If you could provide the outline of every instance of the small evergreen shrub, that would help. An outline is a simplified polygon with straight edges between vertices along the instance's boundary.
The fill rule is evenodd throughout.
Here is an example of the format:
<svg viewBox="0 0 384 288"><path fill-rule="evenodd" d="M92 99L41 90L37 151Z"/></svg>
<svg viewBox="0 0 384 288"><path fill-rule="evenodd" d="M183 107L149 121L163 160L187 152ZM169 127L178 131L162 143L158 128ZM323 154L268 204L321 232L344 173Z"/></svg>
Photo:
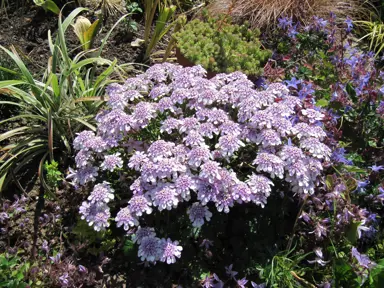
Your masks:
<svg viewBox="0 0 384 288"><path fill-rule="evenodd" d="M237 71L241 71L247 75L258 76L262 74L263 66L267 61L271 55L271 51L263 49L259 40L260 30L250 30L247 24L241 25L237 25L231 24L228 17L223 16L218 18L212 18L206 17L204 21L196 19L188 23L182 30L174 35L178 43L178 47L183 56L195 64L201 65L210 72L231 73Z"/></svg>

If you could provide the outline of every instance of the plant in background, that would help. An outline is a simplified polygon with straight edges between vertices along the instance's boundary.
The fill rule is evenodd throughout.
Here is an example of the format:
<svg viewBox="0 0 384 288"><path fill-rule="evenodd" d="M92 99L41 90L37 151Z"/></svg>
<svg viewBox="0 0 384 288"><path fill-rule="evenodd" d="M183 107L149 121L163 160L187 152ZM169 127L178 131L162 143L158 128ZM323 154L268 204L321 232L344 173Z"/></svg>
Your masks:
<svg viewBox="0 0 384 288"><path fill-rule="evenodd" d="M1 227L0 242L2 244L0 247L0 287L12 287L16 288L27 287L32 284L28 277L29 272L33 263L25 258L26 253L31 247L33 233L30 229L31 217L28 198L24 196L19 197L14 194L14 201L12 202L6 199L1 199L0 212L0 223Z"/></svg>
<svg viewBox="0 0 384 288"><path fill-rule="evenodd" d="M12 60L5 52L0 49L0 81L11 80L16 80L16 79L20 80L20 75L14 70L17 68L15 64ZM0 104L0 121L18 113L19 109L19 107L15 106L14 107L10 107L4 104ZM1 93L1 91L0 90L0 95L2 100L4 101L8 101L12 99L12 98L6 95L6 93ZM9 127L4 127L5 130ZM23 89L23 87L20 88Z"/></svg>
<svg viewBox="0 0 384 288"><path fill-rule="evenodd" d="M58 15L59 15L60 11L60 9L53 0L33 0L33 1L36 5L42 7L45 11L49 11L48 10Z"/></svg>
<svg viewBox="0 0 384 288"><path fill-rule="evenodd" d="M279 20L282 34L273 35L281 40L276 44L278 53L274 56L281 66L286 69L287 85L301 98L314 103L318 106L328 108L332 133L337 140L343 136L344 148L350 147L359 154L362 150L369 149L374 154L381 145L383 134L380 104L383 98L383 75L375 66L374 53L361 51L350 36L353 27L353 23L350 18L340 25L333 14L330 19L315 18L313 24L304 27L293 24L291 18L283 18ZM338 115L342 118L342 122L338 122ZM288 51L287 47L294 47ZM381 157L375 161L381 161Z"/></svg>
<svg viewBox="0 0 384 288"><path fill-rule="evenodd" d="M133 19L132 18L133 15L137 13L141 13L143 12L137 2L130 2L132 3L127 3L126 9L130 17L124 19L123 23L126 27L127 31L130 32L132 31L137 32L138 30L138 23Z"/></svg>
<svg viewBox="0 0 384 288"><path fill-rule="evenodd" d="M266 91L256 91L244 73L220 74L210 80L205 78L206 71L200 66L186 68L166 63L152 66L146 73L127 80L124 85L113 85L108 88L108 108L97 115L97 132L87 131L80 132L74 141L76 168L71 170L69 177L77 187L94 183L92 192L80 208L80 215L97 231L106 230L111 216L110 204L124 195L129 205L120 209L115 218L118 227L123 226L124 230L134 229L133 241L139 244L138 255L144 261L174 263L182 254L182 243L170 240L165 229L147 227L149 214L155 217L165 212L187 214L190 220L190 226L197 228L210 221L214 207L219 212L229 213L236 204L252 203L263 208L270 194L291 190L300 198L313 193L322 172L322 162L330 157L331 149L323 143L326 136L321 121L324 116L319 110L304 107L300 99L289 95L288 90L283 84L276 83L269 85ZM133 179L127 183L116 179ZM119 177L112 177L114 171Z"/></svg>
<svg viewBox="0 0 384 288"><path fill-rule="evenodd" d="M174 3L180 11L190 12L194 10L195 9L202 7L206 5L206 1L204 0L195 1L193 0L173 0L172 3Z"/></svg>
<svg viewBox="0 0 384 288"><path fill-rule="evenodd" d="M181 15L174 21L175 25L173 31L173 33L179 32L185 25L187 22L187 18L185 15ZM168 58L170 55L172 50L175 46L177 42L174 36L172 35L170 40L169 41L165 52L162 61L165 62Z"/></svg>
<svg viewBox="0 0 384 288"><path fill-rule="evenodd" d="M368 19L371 12L371 6L368 0L351 0L347 1L331 0L313 0L309 1L295 0L277 0L273 1L267 0L212 0L208 7L209 11L214 15L227 14L233 17L238 22L249 21L252 28L256 28L273 31L276 27L278 23L278 19L283 16L293 17L299 22L306 25L311 23L313 16L324 17L328 17L330 13L335 13L342 23L348 16L354 19Z"/></svg>
<svg viewBox="0 0 384 288"><path fill-rule="evenodd" d="M1 15L3 12L7 17L7 8L9 5L8 0L1 0L0 5L0 11Z"/></svg>
<svg viewBox="0 0 384 288"><path fill-rule="evenodd" d="M176 10L176 6L168 4L168 1L152 0L144 0L144 20L145 24L144 39L144 43L146 48L144 56L144 61L148 60L153 50L159 42L170 30L176 23L174 22L167 26L168 22L172 19L174 15ZM154 30L152 34L151 33L152 26L155 16L157 9L158 11L158 16Z"/></svg>
<svg viewBox="0 0 384 288"><path fill-rule="evenodd" d="M82 16L78 16L74 24L72 24L73 28L73 29L81 44L84 51L86 51L92 48L94 40L100 28L99 18L92 23L86 18Z"/></svg>
<svg viewBox="0 0 384 288"><path fill-rule="evenodd" d="M304 255L299 253L297 255L293 255L295 248L294 248L289 251L283 251L274 256L271 261L266 267L260 268L260 277L265 280L267 287L285 287L289 288L302 287L316 287L307 281L303 277L308 269L303 269L300 264L310 253Z"/></svg>
<svg viewBox="0 0 384 288"><path fill-rule="evenodd" d="M0 104L16 106L21 108L20 114L1 121L2 124L20 120L21 125L0 135L0 140L3 144L2 150L3 154L0 160L0 190L12 177L22 171L27 163L39 163L39 171L43 171L43 166L48 156L50 161L57 159L64 161L67 156L71 155L71 142L76 132L84 126L93 129L92 121L102 102L105 86L112 82L108 77L117 70L116 61L110 61L100 57L101 52L111 32L107 34L97 52L96 57L84 59L85 51L70 59L65 41L65 32L73 20L85 8L76 8L63 22L59 16L58 34L54 42L49 32L49 42L52 55L49 60L48 67L42 80L35 79L15 52L10 51L4 47L0 47L11 57L20 70L23 80L0 81L0 87L1 93L6 94L14 100L10 101L0 101ZM109 66L100 73L96 74L96 69L102 68L105 64ZM39 173L42 185L46 185L42 173ZM28 87L27 91L20 89L20 84Z"/></svg>
<svg viewBox="0 0 384 288"><path fill-rule="evenodd" d="M384 48L384 23L380 21L379 22L375 21L355 21L355 23L359 26L365 31L365 35L358 40L361 41L365 39L369 41L369 50L371 50L376 52L376 56L380 54Z"/></svg>
<svg viewBox="0 0 384 288"><path fill-rule="evenodd" d="M259 34L259 30L250 30L246 24L239 26L230 23L230 19L226 16L216 18L208 17L203 21L196 19L186 24L183 29L174 35L177 41L177 46L183 56L193 63L201 65L210 72L229 73L236 71L240 71L248 75L257 76L261 75L263 71L263 65L267 62L272 52L263 48L258 38Z"/></svg>
<svg viewBox="0 0 384 288"><path fill-rule="evenodd" d="M122 3L124 1L118 0L99 0L99 8L101 9L102 13L102 15L106 18L110 16L117 15L118 15L123 8Z"/></svg>
<svg viewBox="0 0 384 288"><path fill-rule="evenodd" d="M88 7L90 10L95 11L96 14L101 14L103 19L108 19L108 17L113 16L121 15L124 10L124 5L125 1L123 0L77 0L76 3L78 7Z"/></svg>

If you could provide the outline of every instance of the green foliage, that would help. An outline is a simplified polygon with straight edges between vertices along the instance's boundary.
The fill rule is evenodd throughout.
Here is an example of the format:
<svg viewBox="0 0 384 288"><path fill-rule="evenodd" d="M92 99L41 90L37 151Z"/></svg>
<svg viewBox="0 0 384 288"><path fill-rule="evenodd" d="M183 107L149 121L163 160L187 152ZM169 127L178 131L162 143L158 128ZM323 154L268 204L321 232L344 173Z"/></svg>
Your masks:
<svg viewBox="0 0 384 288"><path fill-rule="evenodd" d="M62 173L59 171L58 166L58 162L52 160L50 164L47 160L45 164L44 163L44 167L46 174L46 181L48 186L54 188L56 188L58 185L59 181L63 180L62 179Z"/></svg>
<svg viewBox="0 0 384 288"><path fill-rule="evenodd" d="M153 0L144 0L144 16L145 26L144 37L144 41L146 48L144 60L148 60L153 50L159 42L170 30L176 23L174 22L167 26L168 22L172 19L175 13L176 9L176 5L168 5L167 1ZM151 33L152 24L154 20L155 14L158 9L158 16L154 30L152 34Z"/></svg>
<svg viewBox="0 0 384 288"><path fill-rule="evenodd" d="M370 273L369 280L369 284L372 285L374 286L372 287L384 287L384 259L381 259L377 264L372 270Z"/></svg>
<svg viewBox="0 0 384 288"><path fill-rule="evenodd" d="M237 71L241 71L248 75L260 76L263 71L263 66L271 55L271 51L263 49L258 37L260 33L258 30L249 30L247 24L239 26L230 23L230 19L226 16L222 16L218 18L206 17L205 21L200 21L198 18L190 22L179 32L175 34L178 44L177 44L183 56L195 64L199 64L209 71L228 73Z"/></svg>
<svg viewBox="0 0 384 288"><path fill-rule="evenodd" d="M365 32L366 33L363 37L358 40L361 41L365 39L369 40L369 50L372 50L376 52L376 57L384 48L384 23L380 21L376 22L377 21L355 21L355 23L361 27Z"/></svg>
<svg viewBox="0 0 384 288"><path fill-rule="evenodd" d="M143 11L137 2L129 2L131 3L127 3L126 9L127 7L127 12L131 14L138 13L142 13Z"/></svg>
<svg viewBox="0 0 384 288"><path fill-rule="evenodd" d="M8 80L15 79L18 75L16 74L18 73L14 71L14 68L16 68L12 60L7 54L0 50L0 81L4 80Z"/></svg>
<svg viewBox="0 0 384 288"><path fill-rule="evenodd" d="M17 256L13 256L5 254L0 254L0 287L15 288L24 288L29 285L25 282L24 283L25 278L30 266L29 262L25 263L21 263L21 258Z"/></svg>
<svg viewBox="0 0 384 288"><path fill-rule="evenodd" d="M76 227L72 231L72 232L80 243L87 243L86 251L91 254L97 256L101 253L105 253L109 251L114 247L116 243L116 239L111 237L112 232L109 230L98 232L91 228L85 220L81 220L77 222Z"/></svg>
<svg viewBox="0 0 384 288"><path fill-rule="evenodd" d="M174 23L175 23L173 31L173 33L179 32L185 25L187 22L187 18L186 16L182 14L183 15L179 15L177 19L176 19ZM171 37L171 38L168 43L165 53L163 57L163 62L165 62L168 58L171 53L172 50L176 44L176 40L175 37Z"/></svg>
<svg viewBox="0 0 384 288"><path fill-rule="evenodd" d="M17 68L15 64L12 60L5 52L0 49L0 81L11 80L20 80L20 75L14 70ZM8 106L3 104L0 104L0 121L3 119L7 118L14 114L18 112L19 108L17 106L11 107ZM0 96L2 100L7 101L11 100L12 98L8 96L7 95L6 93L2 92L0 88ZM22 86L21 89L23 89L24 90ZM23 87L26 88L28 87Z"/></svg>
<svg viewBox="0 0 384 288"><path fill-rule="evenodd" d="M143 11L137 2L130 2L132 3L127 3L127 4L126 8L129 15L133 15L137 13L142 13ZM124 19L124 23L127 28L128 31L133 31L137 32L138 30L138 23L130 17Z"/></svg>
<svg viewBox="0 0 384 288"><path fill-rule="evenodd" d="M268 287L284 287L288 288L307 287L316 287L302 278L305 274L304 268L300 267L299 263L309 255L307 254L301 254L291 255L294 250L293 248L291 251L284 251L279 253L273 257L271 263L264 268L260 269L260 277L266 281Z"/></svg>
<svg viewBox="0 0 384 288"><path fill-rule="evenodd" d="M12 97L12 101L0 101L0 104L20 107L21 111L19 115L5 119L0 124L17 121L21 124L19 126L0 135L0 142L7 141L7 145L3 147L4 154L0 160L0 191L9 181L11 172L17 174L30 162L39 163L39 171L43 171L43 165L48 155L50 159L64 159L71 154L71 142L76 132L80 130L85 126L93 130L92 120L102 104L105 86L112 82L108 77L113 73L122 70L116 65L117 61L110 61L100 57L103 48L112 30L125 16L121 18L111 29L96 52L96 57L83 59L87 55L83 52L76 55L71 60L65 41L65 32L73 20L85 8L77 8L63 21L59 18L57 38L54 42L49 31L49 43L51 54L46 71L42 80L35 79L32 74L16 53L0 46L13 60L20 70L21 80L0 81L0 90ZM40 179L44 187L48 188L42 175L44 173L39 173ZM26 85L29 90L23 91L19 85ZM103 65L108 67L103 69Z"/></svg>
<svg viewBox="0 0 384 288"><path fill-rule="evenodd" d="M81 16L79 16L76 21L75 24L72 25L75 33L79 40L81 44L84 51L86 51L92 48L94 40L100 28L100 23L99 19L92 23L86 18Z"/></svg>
<svg viewBox="0 0 384 288"><path fill-rule="evenodd" d="M124 254L127 255L132 256L136 256L134 255L133 255L136 250L136 248L133 241L127 239L124 244L123 249Z"/></svg>
<svg viewBox="0 0 384 288"><path fill-rule="evenodd" d="M59 7L56 4L53 0L33 0L36 5L42 7L46 11L48 10L58 15L59 15L60 11Z"/></svg>
<svg viewBox="0 0 384 288"><path fill-rule="evenodd" d="M349 287L360 287L360 285L358 285L359 279L357 279L356 275L353 269L346 259L340 258L339 258L334 261L333 268L333 270L335 282L336 287L339 287L344 284L347 283L352 286Z"/></svg>

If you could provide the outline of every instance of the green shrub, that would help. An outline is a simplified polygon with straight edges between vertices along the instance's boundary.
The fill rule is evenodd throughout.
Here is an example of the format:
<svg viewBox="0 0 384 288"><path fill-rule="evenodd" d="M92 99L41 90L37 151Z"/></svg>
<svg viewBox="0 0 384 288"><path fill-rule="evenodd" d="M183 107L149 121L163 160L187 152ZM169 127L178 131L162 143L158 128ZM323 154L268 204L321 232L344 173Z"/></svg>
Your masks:
<svg viewBox="0 0 384 288"><path fill-rule="evenodd" d="M25 274L28 272L30 265L29 263L21 263L20 257L6 254L2 253L0 256L0 287L17 288L24 288L29 286L24 282L25 278Z"/></svg>
<svg viewBox="0 0 384 288"><path fill-rule="evenodd" d="M271 55L271 51L263 49L258 37L260 34L259 30L250 30L247 24L241 25L237 25L231 24L228 17L222 16L218 18L205 17L205 22L197 19L190 22L179 32L174 35L178 43L178 47L183 56L195 64L199 64L209 71L224 73L229 73L237 71L241 71L248 75L253 75L257 76L262 74L263 66Z"/></svg>

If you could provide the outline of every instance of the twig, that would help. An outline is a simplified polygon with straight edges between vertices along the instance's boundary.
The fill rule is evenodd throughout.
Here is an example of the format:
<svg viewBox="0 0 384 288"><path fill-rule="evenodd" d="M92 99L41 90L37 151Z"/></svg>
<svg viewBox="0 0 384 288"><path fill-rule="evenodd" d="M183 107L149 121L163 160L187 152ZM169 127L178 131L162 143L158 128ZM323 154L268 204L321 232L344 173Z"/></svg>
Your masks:
<svg viewBox="0 0 384 288"><path fill-rule="evenodd" d="M291 275L295 278L309 287L314 288L316 288L316 286L310 283L306 280L298 276L294 271L290 271Z"/></svg>
<svg viewBox="0 0 384 288"><path fill-rule="evenodd" d="M286 250L288 250L288 252L291 248L294 236L294 235L296 228L297 223L300 216L301 215L308 198L308 195L306 195L303 202L297 215L294 224L291 238L289 240Z"/></svg>
<svg viewBox="0 0 384 288"><path fill-rule="evenodd" d="M44 188L41 184L40 186L38 200L36 207L34 218L33 229L34 227L33 237L33 241L31 253L31 259L35 259L36 255L36 249L38 237L39 227L39 218L41 214L41 212L44 207Z"/></svg>

